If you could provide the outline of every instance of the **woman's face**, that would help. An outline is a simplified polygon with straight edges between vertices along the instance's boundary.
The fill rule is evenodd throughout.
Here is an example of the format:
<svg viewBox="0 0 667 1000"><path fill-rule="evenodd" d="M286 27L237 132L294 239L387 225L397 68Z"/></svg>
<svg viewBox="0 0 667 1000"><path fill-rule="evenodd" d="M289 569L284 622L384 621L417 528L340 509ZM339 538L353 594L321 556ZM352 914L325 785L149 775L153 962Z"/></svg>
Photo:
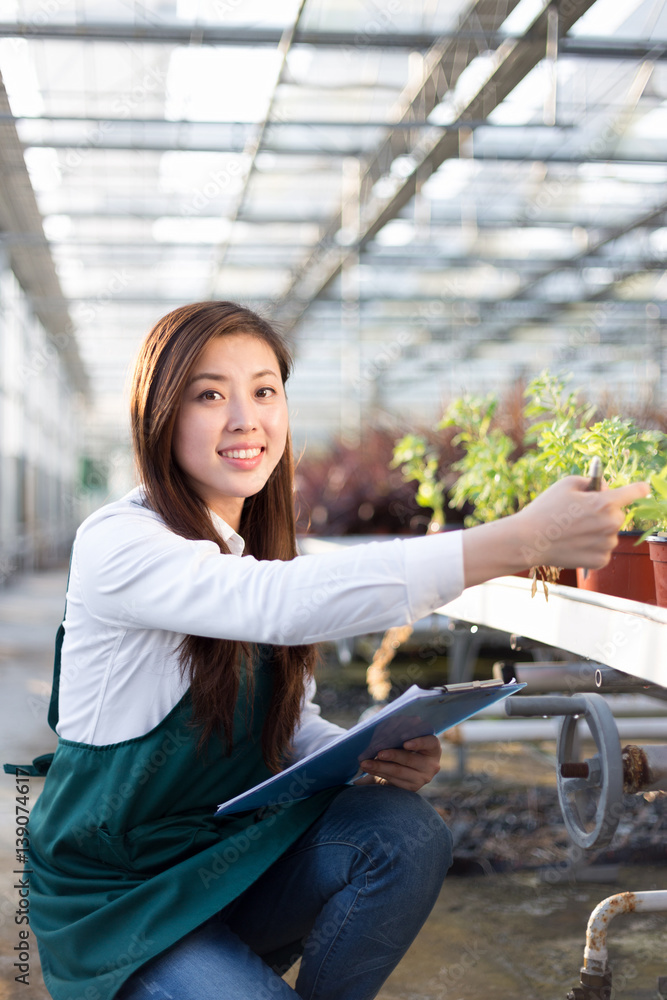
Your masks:
<svg viewBox="0 0 667 1000"><path fill-rule="evenodd" d="M264 486L283 454L288 430L288 408L277 359L271 347L264 341L252 335L241 333L214 338L200 354L185 388L175 425L172 447L174 459L189 478L193 487L203 500L233 528L238 531L244 498L257 494Z"/></svg>

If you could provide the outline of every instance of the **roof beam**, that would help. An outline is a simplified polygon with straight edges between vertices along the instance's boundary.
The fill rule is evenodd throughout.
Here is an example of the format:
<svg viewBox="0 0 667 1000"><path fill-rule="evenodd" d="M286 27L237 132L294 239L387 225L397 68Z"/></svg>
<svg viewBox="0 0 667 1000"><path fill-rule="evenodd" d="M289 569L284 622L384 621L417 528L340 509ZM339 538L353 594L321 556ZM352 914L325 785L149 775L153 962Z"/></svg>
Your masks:
<svg viewBox="0 0 667 1000"><path fill-rule="evenodd" d="M651 61L661 61L667 59L667 40L627 40L615 38L596 38L579 36L560 40L559 46L560 54L579 57L623 60L642 61L647 59Z"/></svg>
<svg viewBox="0 0 667 1000"><path fill-rule="evenodd" d="M106 207L95 210L81 210L73 206L69 207L62 201L57 208L44 212L45 218L54 215L66 215L76 219L86 219L95 218L112 219L121 218L140 219L177 218L185 222L189 220L215 219L219 222L225 222L225 218L217 214L198 213L187 209L191 204L192 199L182 200L172 199L171 204L158 205L152 209L146 207L146 198L137 198L137 209L124 207L130 199L118 199L124 203L114 207ZM283 224L292 225L321 225L326 221L326 217L306 213L302 216L282 214L271 215L250 213L239 217L243 222L259 225Z"/></svg>
<svg viewBox="0 0 667 1000"><path fill-rule="evenodd" d="M614 306L604 318L604 323L613 322L623 323L635 312L646 322L645 305L650 302L660 307L663 314L667 317L667 303L650 298L645 299L589 298L567 302L572 312L562 311L555 323L550 322L554 305L552 301L532 300L528 303L530 309L519 309L516 300L475 300L468 298L450 298L443 300L433 296L412 295L402 299L388 299L377 296L361 299L360 304L363 317L367 323L401 322L410 325L460 326L467 329L471 328L470 315L456 310L461 305L470 305L478 309L488 339L495 339L495 324L501 325L505 322L510 308L516 308L513 330L520 326L553 327L588 324L588 315L600 306L605 307ZM340 327L340 300L323 298L318 301L318 329L321 321ZM427 307L424 311L411 313L410 318L395 311L393 307L399 305L408 306L412 310L421 306ZM383 306L392 307L391 312L381 311ZM439 308L437 312L431 308L435 303Z"/></svg>
<svg viewBox="0 0 667 1000"><path fill-rule="evenodd" d="M258 123L254 120L241 120L205 121L197 119L137 118L118 116L63 115L44 114L32 116L10 114L6 115L0 114L0 121L7 120L18 122L36 122L112 124L171 127L179 129L186 127L194 129L204 128L218 130L222 127L235 127L240 126L257 127ZM271 130L287 127L325 128L389 128L394 129L431 128L434 124L426 120L394 121L381 120L369 121L358 120L296 119L283 117L269 122ZM572 129L575 125L559 123L556 125L534 122L517 125L510 123L496 123L485 120L474 120L470 119L451 126L443 125L437 126L442 129L456 130L461 127L477 128L482 126L496 130L535 130Z"/></svg>
<svg viewBox="0 0 667 1000"><path fill-rule="evenodd" d="M364 266L381 269L394 267L403 269L418 268L421 273L446 272L450 269L469 269L488 266L506 270L529 270L548 265L559 271L578 270L583 266L610 269L636 266L648 271L665 271L665 262L660 260L646 261L640 254L634 259L626 255L622 257L599 257L594 248L572 259L557 258L532 254L528 257L505 257L477 252L464 256L441 253L438 245L425 243L416 246L411 243L408 252L387 253L385 248L373 248L374 252L365 254L360 261ZM86 252L86 262L89 267L93 260L90 251L99 250L103 256L114 250L126 257L125 262L129 266L136 264L127 256L133 253L164 255L170 251L178 252L193 251L204 257L215 251L215 244L180 241L158 242L154 240L92 240L71 238L53 241L30 234L0 234L0 246L30 246L47 243L52 249L69 248ZM295 253L306 251L312 247L310 243L249 243L242 242L230 245L230 251L234 256L261 252L263 256L232 262L233 266L262 268L281 264L281 255L291 251ZM390 299L394 297L381 293L376 295L364 293L363 298ZM100 256L103 267L105 259L112 267L118 262L115 257Z"/></svg>
<svg viewBox="0 0 667 1000"><path fill-rule="evenodd" d="M264 46L277 47L283 35L283 29L276 27L221 25L154 25L111 22L90 22L75 24L42 24L13 22L0 24L0 37L18 37L36 39L189 45ZM294 43L323 47L378 48L389 48L407 50L425 50L431 47L436 39L459 38L469 41L486 41L491 36L481 28L464 32L451 31L441 33L419 32L329 31L302 29L296 31ZM490 39L497 44L507 36L495 35Z"/></svg>
<svg viewBox="0 0 667 1000"><path fill-rule="evenodd" d="M32 22L5 22L0 24L0 37L18 37L27 39L191 45L262 46L276 47L280 42L283 32L279 27L219 25L170 25L126 24L114 22L57 23L39 24ZM301 29L296 32L293 45L305 44L317 47L354 48L361 50L370 48L426 51L436 44L449 40L483 42L491 49L514 37L496 30L484 30L482 26L458 31L426 32L325 31L312 29ZM559 53L573 56L625 60L663 60L667 58L667 43L662 40L643 40L579 37L561 39Z"/></svg>
<svg viewBox="0 0 667 1000"><path fill-rule="evenodd" d="M408 204L420 186L445 160L459 155L459 139L457 133L427 133L412 144L409 133L394 130L380 146L367 168L361 182L359 213L362 222L353 246L333 250L321 246L296 273L286 293L277 304L276 312L285 329L290 330L303 314L312 300L320 294L353 256ZM545 55L549 14L545 9L535 20L522 39L504 42L494 54L494 69L469 101L458 109L458 119L485 119ZM426 56L424 78L406 105L402 118L427 117L473 58L470 46L443 44L432 49ZM396 185L394 194L384 199L373 197L373 188L379 177L386 176L395 157L408 154L413 158L414 167L406 177ZM560 31L564 35L596 0L570 0L561 12ZM473 25L480 14L499 17L497 5L490 0L479 0L460 26L464 29ZM341 226L342 210L331 219L326 236L332 243Z"/></svg>
<svg viewBox="0 0 667 1000"><path fill-rule="evenodd" d="M652 156L624 155L616 152L612 155L594 155L590 153L540 153L533 150L503 151L476 151L474 159L480 162L522 162L529 165L533 162L567 164L596 163L612 163L637 164L656 163L665 164L665 155ZM109 141L79 144L75 142L55 139L51 140L27 141L24 148L47 148L71 150L104 150L130 152L205 152L225 154L243 153L246 147L241 141L234 149L227 145L198 143L191 146L152 142L121 141L113 142ZM290 147L264 141L262 151L289 156L309 156L324 155L329 159L341 159L353 156L364 157L370 155L367 147L324 148L318 135L318 145L311 147ZM458 140L459 128L435 126L430 126L430 130L445 134L450 133ZM449 159L459 159L458 151L454 150Z"/></svg>
<svg viewBox="0 0 667 1000"><path fill-rule="evenodd" d="M186 222L190 220L221 220L219 215L203 214L189 215L179 210L180 203L176 201L173 205L148 209L144 200L140 200L136 209L123 207L92 210L82 210L63 202L45 214L47 218L52 215L67 216L76 220L107 219L125 219L149 221L164 218L178 219ZM476 219L475 228L480 231L503 232L508 228L524 229L543 228L571 231L573 226L598 231L602 228L599 221L599 211L595 209L588 213L588 220L575 214L572 218L553 219L543 215L526 218L502 215L492 219ZM329 218L323 216L305 215L301 217L286 214L280 215L257 214L249 213L238 217L245 225L258 227L270 225L299 226L310 225L324 227ZM461 217L459 213L450 215L434 215L429 231L437 237L439 230L443 230L447 236L452 230L461 230ZM666 224L667 220L664 216L655 220L649 228L659 228ZM44 240L52 245L68 241L48 240L43 235L34 238ZM0 238L12 235L0 232ZM306 241L305 246L315 248ZM625 215L625 206L620 206ZM377 246L373 244L373 250L377 250ZM334 242L333 247L340 249ZM165 241L164 246L171 245Z"/></svg>
<svg viewBox="0 0 667 1000"><path fill-rule="evenodd" d="M57 139L39 140L30 140L25 143L25 148L50 148L80 151L111 150L135 152L180 152L234 154L242 154L247 151L248 143L241 137L236 144L215 142L208 144L200 142L185 146L181 139L176 143L167 141L161 142L150 141L124 140L111 141L107 139L81 142ZM351 147L341 150L339 141L332 137L332 143L338 142L338 146L324 146L321 134L317 134L317 145L309 146L288 147L264 140L262 147L262 151L295 156L310 156L323 155L330 159L342 158L365 153L363 147Z"/></svg>
<svg viewBox="0 0 667 1000"><path fill-rule="evenodd" d="M655 302L655 298L625 300L614 298L609 295L610 284L600 292L596 292L587 297L570 299L565 303L554 302L551 298L527 300L535 310L546 306L547 313L534 315L522 311L514 325L520 325L524 317L534 323L544 316L544 323L550 325L555 313L584 306L594 306L613 303L614 307L642 305ZM522 300L504 299L477 299L469 295L449 296L445 299L432 295L407 295L403 297L390 297L376 294L360 299L360 305L375 305L379 303L397 304L440 303L446 306L462 303L489 310L492 318L499 308L517 304ZM146 292L134 295L114 295L103 300L104 308L117 305L172 304L183 304L183 296L170 297L159 293ZM71 296L68 301L72 303L89 302L100 302L105 289L96 292ZM269 295L255 295L238 297L241 302L265 305L271 300ZM34 298L43 305L48 307L57 305L57 298ZM320 304L340 307L340 300L321 298ZM635 265L620 280L624 280L636 273L642 273L643 268L638 271ZM446 315L434 315L431 319L435 322L448 322ZM418 323L427 318L416 314L410 322ZM462 319L466 326L471 325ZM493 340L497 339L495 330Z"/></svg>

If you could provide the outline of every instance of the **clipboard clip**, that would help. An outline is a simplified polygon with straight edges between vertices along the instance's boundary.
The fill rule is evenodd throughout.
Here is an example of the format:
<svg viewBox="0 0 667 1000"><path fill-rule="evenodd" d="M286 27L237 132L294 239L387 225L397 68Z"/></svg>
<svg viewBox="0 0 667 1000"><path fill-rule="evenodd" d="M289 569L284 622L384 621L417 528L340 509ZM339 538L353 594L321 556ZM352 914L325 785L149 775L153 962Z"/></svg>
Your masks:
<svg viewBox="0 0 667 1000"><path fill-rule="evenodd" d="M459 682L440 686L435 690L439 690L445 693L449 693L471 691L482 689L497 689L505 686L505 682L501 679L489 679L487 680L475 680L467 682Z"/></svg>

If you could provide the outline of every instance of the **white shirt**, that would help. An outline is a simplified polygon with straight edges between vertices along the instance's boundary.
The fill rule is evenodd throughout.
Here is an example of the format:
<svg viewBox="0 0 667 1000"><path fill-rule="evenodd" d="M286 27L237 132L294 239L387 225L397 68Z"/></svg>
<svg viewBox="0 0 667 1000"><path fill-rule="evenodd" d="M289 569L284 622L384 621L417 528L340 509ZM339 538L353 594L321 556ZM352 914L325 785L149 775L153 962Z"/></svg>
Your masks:
<svg viewBox="0 0 667 1000"><path fill-rule="evenodd" d="M214 513L215 524L232 554L223 554L212 540L188 540L172 532L158 515L143 505L140 488L93 513L79 528L73 549L62 652L58 732L63 738L100 746L142 736L158 725L179 701L189 686L179 670L178 646L186 634L279 645L297 645L346 637L416 621L459 595L464 585L461 532L448 532L435 536L367 543L317 555L303 555L289 561L242 558L244 540ZM296 760L322 746L344 730L320 718L310 684L294 742Z"/></svg>

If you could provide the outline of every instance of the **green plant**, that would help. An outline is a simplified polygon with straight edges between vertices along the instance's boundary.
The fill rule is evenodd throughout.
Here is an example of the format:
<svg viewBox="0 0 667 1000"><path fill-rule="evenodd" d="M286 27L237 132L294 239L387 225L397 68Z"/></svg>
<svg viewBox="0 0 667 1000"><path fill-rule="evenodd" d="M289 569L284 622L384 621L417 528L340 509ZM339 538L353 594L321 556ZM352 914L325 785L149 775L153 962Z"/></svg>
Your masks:
<svg viewBox="0 0 667 1000"><path fill-rule="evenodd" d="M529 424L524 443L535 451L541 473L541 487L545 488L557 479L570 474L585 474L587 463L575 442L581 432L589 423L595 412L595 405L588 403L580 403L577 392L566 388L571 376L558 376L545 371L531 381L524 392L527 400L524 409L524 415Z"/></svg>
<svg viewBox="0 0 667 1000"><path fill-rule="evenodd" d="M452 468L460 474L450 493L450 506L460 508L468 502L474 509L465 519L466 526L486 522L518 511L559 478L568 473L585 471L586 459L575 443L576 437L594 411L594 406L579 404L576 393L566 389L566 379L544 372L529 383L524 392L526 400L522 415L525 428L520 440L514 440L496 423L499 404L497 396L467 397L454 400L447 409L439 426L461 428L453 441L464 449L464 456Z"/></svg>
<svg viewBox="0 0 667 1000"><path fill-rule="evenodd" d="M436 531L445 524L444 499L444 483L438 479L438 456L423 436L412 434L405 434L395 445L390 468L400 468L405 481L417 481L418 487L415 499L418 505L433 511L433 516L429 528Z"/></svg>
<svg viewBox="0 0 667 1000"><path fill-rule="evenodd" d="M660 431L641 429L630 419L625 419L615 416L598 422L580 432L575 439L575 445L587 461L595 454L602 459L604 480L612 487L624 485L642 478L646 479L660 471L665 462L665 446L667 439Z"/></svg>
<svg viewBox="0 0 667 1000"><path fill-rule="evenodd" d="M621 419L619 415L599 421L578 433L574 444L587 462L596 454L602 460L604 481L612 488L626 485L634 481L653 479L665 465L667 458L667 437L660 431L639 428L631 419ZM629 509L623 526L624 530L639 530L644 532L644 536L650 532L651 515L648 506L634 504Z"/></svg>
<svg viewBox="0 0 667 1000"><path fill-rule="evenodd" d="M526 417L549 417L533 423L526 437L536 445L545 474L554 478L572 473L585 475L594 455L602 459L604 483L613 488L657 475L664 467L667 456L667 437L661 431L641 428L630 418L624 419L617 415L590 423L595 411L593 404L579 404L575 393L566 391L564 381L544 373L530 384L527 391L532 397L526 408ZM643 530L650 518L656 516L655 510L642 502L629 508L624 528Z"/></svg>
<svg viewBox="0 0 667 1000"><path fill-rule="evenodd" d="M667 534L667 465L660 472L652 475L649 480L653 491L651 496L637 500L631 507L631 512L636 523L647 526L637 543L645 540L650 534Z"/></svg>
<svg viewBox="0 0 667 1000"><path fill-rule="evenodd" d="M457 427L460 432L453 438L452 443L463 448L464 456L452 465L452 469L460 473L450 492L450 506L461 509L467 501L475 508L465 519L466 526L496 519L511 513L523 506L530 478L528 469L529 461L512 460L517 447L516 442L499 427L491 425L498 409L498 399L490 395L485 397L463 397L452 402L438 425L439 429Z"/></svg>

